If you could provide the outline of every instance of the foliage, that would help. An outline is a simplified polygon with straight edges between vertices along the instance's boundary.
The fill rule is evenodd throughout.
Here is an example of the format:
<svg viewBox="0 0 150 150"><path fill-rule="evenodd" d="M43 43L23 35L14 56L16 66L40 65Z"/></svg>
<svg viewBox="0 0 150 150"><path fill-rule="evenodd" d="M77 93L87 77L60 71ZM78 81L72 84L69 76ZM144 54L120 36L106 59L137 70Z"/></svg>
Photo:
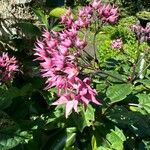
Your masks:
<svg viewBox="0 0 150 150"><path fill-rule="evenodd" d="M97 98L101 101L102 105L96 105L90 102L85 109L84 105L79 105L78 113L73 111L70 116L66 119L64 113L65 109L64 106L55 106L51 105L58 97L56 87L45 91L45 79L41 79L38 62L34 61L33 49L36 38L40 38L43 28L50 29L57 31L62 30L63 26L59 24L61 14L67 11L63 6L64 2L57 1L56 5L46 11L42 8L34 8L34 12L38 17L40 23L39 25L28 22L19 22L13 25L21 30L19 34L12 40L15 50L10 47L3 50L15 56L19 60L20 72L16 73L15 77L10 83L0 83L0 150L5 150L9 149L16 150L63 150L112 150L131 150L135 149L140 150L150 150L150 91L150 66L149 43L145 42L139 44L137 37L131 30L131 26L137 22L136 16L128 16L128 13L122 14L117 24L113 25L105 24L98 30L96 37L96 45L98 62L93 60L94 53L93 48L93 39L95 32L95 28L91 25L88 30L86 38L88 44L85 49L90 55L83 53L84 57L91 65L95 64L94 70L84 67L82 77L89 76L92 78L92 87L96 89L97 93ZM132 10L135 15L135 1L125 1L117 0L115 3L122 7L121 9L127 12L127 8L132 2ZM113 49L111 46L112 39L122 38L123 43L123 49ZM71 2L71 5L82 5L86 1L78 1ZM48 6L52 5L54 1L45 1ZM66 5L70 5L69 0ZM78 34L83 37L82 33ZM84 65L83 61L79 62Z"/></svg>

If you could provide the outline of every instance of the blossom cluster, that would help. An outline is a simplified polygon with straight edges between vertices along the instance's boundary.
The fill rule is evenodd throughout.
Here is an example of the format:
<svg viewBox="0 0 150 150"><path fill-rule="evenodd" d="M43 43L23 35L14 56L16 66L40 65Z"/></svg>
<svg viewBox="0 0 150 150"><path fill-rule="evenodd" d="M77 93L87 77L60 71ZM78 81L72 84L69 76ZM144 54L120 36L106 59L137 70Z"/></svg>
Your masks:
<svg viewBox="0 0 150 150"><path fill-rule="evenodd" d="M111 44L111 46L113 49L117 49L120 50L123 46L123 42L121 38L120 38L113 40Z"/></svg>
<svg viewBox="0 0 150 150"><path fill-rule="evenodd" d="M79 103L83 103L85 107L91 102L95 103L95 104L99 105L100 103L96 98L97 91L90 86L90 78L86 77L82 80L78 77L82 74L80 72L80 68L78 65L78 60L81 55L81 51L85 48L86 44L87 44L85 40L80 38L77 32L83 28L86 29L92 22L93 17L96 12L98 16L103 21L113 23L115 22L118 16L117 10L114 6L102 4L101 1L95 1L89 5L84 7L79 11L77 19L75 19L70 8L61 18L61 23L66 27L62 31L58 32L50 31L52 32L44 31L41 40L37 41L35 49L35 54L40 62L42 77L47 78L46 83L47 84L46 89L49 89L53 87L56 87L58 91L58 95L59 99L51 105L59 105L66 104L66 119L72 110L78 112L77 108Z"/></svg>
<svg viewBox="0 0 150 150"><path fill-rule="evenodd" d="M140 25L138 23L137 25L133 25L131 29L132 29L132 30L136 35L137 39L141 42L148 41L149 43L150 39L150 26L149 25L144 28Z"/></svg>
<svg viewBox="0 0 150 150"><path fill-rule="evenodd" d="M115 23L117 20L119 15L118 10L118 8L113 5L107 4L102 3L100 0L94 0L94 2L89 5L84 7L80 9L78 13L78 17L77 20L74 21L73 13L72 15L70 8L67 13L61 17L61 23L64 23L68 28L73 27L77 28L88 27L91 23L96 21L97 18L103 22L111 23Z"/></svg>
<svg viewBox="0 0 150 150"><path fill-rule="evenodd" d="M14 75L18 70L18 66L17 61L15 57L10 57L9 58L8 53L2 53L0 56L0 82L5 82L9 81L13 79Z"/></svg>

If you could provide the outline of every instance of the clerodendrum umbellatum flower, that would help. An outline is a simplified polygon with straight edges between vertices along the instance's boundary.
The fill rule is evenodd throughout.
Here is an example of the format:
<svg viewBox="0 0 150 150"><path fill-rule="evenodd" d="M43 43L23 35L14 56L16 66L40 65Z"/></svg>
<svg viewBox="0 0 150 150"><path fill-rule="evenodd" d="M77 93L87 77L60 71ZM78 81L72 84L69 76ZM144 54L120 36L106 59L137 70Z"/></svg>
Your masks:
<svg viewBox="0 0 150 150"><path fill-rule="evenodd" d="M116 39L112 41L111 46L113 49L121 49L123 45L123 42L121 38L117 39Z"/></svg>
<svg viewBox="0 0 150 150"><path fill-rule="evenodd" d="M0 82L5 82L9 81L13 79L14 75L18 70L18 68L17 61L15 57L10 57L9 58L8 53L2 53L0 56Z"/></svg>
<svg viewBox="0 0 150 150"><path fill-rule="evenodd" d="M97 10L99 14L99 16L102 20L103 22L114 23L117 21L118 15L118 8L109 4L106 5L105 3L104 5L100 5L102 6L97 9Z"/></svg>
<svg viewBox="0 0 150 150"><path fill-rule="evenodd" d="M117 8L113 6L109 5L102 4L101 1L95 1L89 5L82 8L79 12L76 21L73 15L71 9L68 10L65 15L61 16L61 22L64 26L63 30L58 32L50 31L52 32L44 31L41 40L37 40L35 50L35 55L38 57L35 59L40 61L42 77L47 78L46 83L47 84L46 89L49 89L53 87L56 87L58 91L58 95L59 99L51 105L57 105L66 104L66 118L73 109L76 113L78 111L77 107L80 102L86 106L91 102L92 102L98 105L100 104L96 99L96 90L91 87L90 82L90 78L86 77L86 78L82 80L78 77L81 75L80 68L82 68L78 66L78 61L81 55L81 51L84 49L87 44L84 37L82 40L78 33L82 28L87 29L95 19L93 15L97 14L97 18L99 18L106 22L113 23L117 20L118 16Z"/></svg>

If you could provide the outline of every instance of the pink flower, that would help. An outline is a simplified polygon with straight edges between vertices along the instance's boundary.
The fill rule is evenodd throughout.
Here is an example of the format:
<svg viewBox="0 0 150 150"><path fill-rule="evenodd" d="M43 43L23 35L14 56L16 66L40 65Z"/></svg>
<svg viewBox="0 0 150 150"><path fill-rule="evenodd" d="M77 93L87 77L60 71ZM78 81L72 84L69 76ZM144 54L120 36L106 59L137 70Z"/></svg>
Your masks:
<svg viewBox="0 0 150 150"><path fill-rule="evenodd" d="M61 23L65 24L66 26L66 27L70 28L72 26L73 20L74 19L70 8L69 8L65 14L66 15L62 15L61 18Z"/></svg>
<svg viewBox="0 0 150 150"><path fill-rule="evenodd" d="M138 25L133 25L131 28L132 30L135 34L138 40L141 42L145 41L149 41L150 37L150 26L146 26L144 29L141 25L136 24Z"/></svg>
<svg viewBox="0 0 150 150"><path fill-rule="evenodd" d="M64 31L64 33L72 39L76 38L77 34L77 29L73 27L72 28Z"/></svg>
<svg viewBox="0 0 150 150"><path fill-rule="evenodd" d="M111 23L115 23L117 21L118 17L118 8L114 7L116 6L112 6L109 4L105 5L102 6L102 7L97 10L101 19L105 22Z"/></svg>
<svg viewBox="0 0 150 150"><path fill-rule="evenodd" d="M73 108L75 112L79 112L77 111L78 101L79 100L77 100L75 95L71 93L72 94L65 94L60 97L56 102L52 103L52 105L60 105L65 104L66 106L66 111L65 116L67 119L69 115Z"/></svg>
<svg viewBox="0 0 150 150"><path fill-rule="evenodd" d="M14 75L18 70L19 72L18 68L17 61L15 57L10 57L9 58L8 53L2 53L2 55L0 57L0 81L4 82L9 81L13 79Z"/></svg>
<svg viewBox="0 0 150 150"><path fill-rule="evenodd" d="M78 37L75 42L76 47L80 49L84 49L85 45L86 47L86 42L85 41L81 41Z"/></svg>
<svg viewBox="0 0 150 150"><path fill-rule="evenodd" d="M94 0L92 4L92 7L96 10L100 8L101 8L102 5L101 0Z"/></svg>
<svg viewBox="0 0 150 150"><path fill-rule="evenodd" d="M68 38L66 39L62 41L61 40L61 45L62 45L67 48L71 47L72 43L70 39Z"/></svg>
<svg viewBox="0 0 150 150"><path fill-rule="evenodd" d="M112 41L111 47L114 49L121 49L123 47L123 43L121 38L117 39L116 39Z"/></svg>
<svg viewBox="0 0 150 150"><path fill-rule="evenodd" d="M95 98L97 94L95 89L92 89L90 85L90 80L89 78L85 78L83 81L79 79L77 80L78 84L78 86L77 90L79 94L80 99L85 105L86 107L90 101L98 105L100 105L100 103L95 99L97 98Z"/></svg>
<svg viewBox="0 0 150 150"><path fill-rule="evenodd" d="M95 97L97 93L96 94L96 90L92 89L90 86L90 80L89 78L85 78L83 81L81 80L77 77L74 78L73 77L71 81L70 79L70 84L68 84L68 90L67 88L65 94L64 94L55 102L51 104L54 105L60 105L65 104L66 106L66 118L67 118L72 110L75 110L73 111L78 112L77 105L78 107L79 102L84 104L86 106L90 103L88 102L92 102L98 105L100 105L100 102L97 101Z"/></svg>
<svg viewBox="0 0 150 150"><path fill-rule="evenodd" d="M85 17L90 18L93 12L93 10L91 6L87 6L83 7L83 8L79 10L78 16L81 17Z"/></svg>

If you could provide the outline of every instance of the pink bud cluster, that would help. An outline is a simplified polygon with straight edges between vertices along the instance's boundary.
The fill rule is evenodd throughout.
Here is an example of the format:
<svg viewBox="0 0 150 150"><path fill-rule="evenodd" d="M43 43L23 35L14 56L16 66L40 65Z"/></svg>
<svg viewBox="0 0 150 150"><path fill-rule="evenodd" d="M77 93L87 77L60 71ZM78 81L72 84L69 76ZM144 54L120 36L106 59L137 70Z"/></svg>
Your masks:
<svg viewBox="0 0 150 150"><path fill-rule="evenodd" d="M117 49L120 50L123 46L123 42L121 38L117 39L116 39L112 41L111 46L113 49Z"/></svg>
<svg viewBox="0 0 150 150"><path fill-rule="evenodd" d="M13 79L14 75L18 70L18 68L17 61L15 57L10 57L9 58L8 53L2 53L0 56L0 82L5 82L9 81Z"/></svg>
<svg viewBox="0 0 150 150"><path fill-rule="evenodd" d="M140 42L149 41L150 41L150 26L148 26L144 28L140 25L133 25L131 28L134 33L136 34L137 38Z"/></svg>
<svg viewBox="0 0 150 150"><path fill-rule="evenodd" d="M35 54L40 62L42 77L47 78L46 83L47 84L46 89L49 89L53 87L56 87L58 91L58 95L59 99L51 105L60 105L65 104L66 108L66 119L73 109L76 113L78 110L77 108L79 103L83 103L86 107L90 101L98 105L100 104L95 98L97 93L95 89L90 86L90 78L86 77L82 80L78 77L82 74L80 72L80 68L78 65L78 60L80 57L81 51L85 48L86 44L85 40L80 38L77 32L83 28L87 28L92 22L92 19L94 11L98 14L99 18L101 16L102 21L110 22L113 23L118 16L117 12L117 8L114 8L114 6L108 5L104 5L103 6L101 2L95 1L88 6L83 7L79 12L76 21L74 18L70 8L66 13L66 14L61 17L61 24L65 24L65 29L59 32L55 32L53 31L49 32L44 30L41 40L37 41L35 49ZM105 8L107 12L103 12ZM99 11L103 8L102 12ZM115 19L110 18L114 17ZM101 7L98 6L102 5Z"/></svg>

